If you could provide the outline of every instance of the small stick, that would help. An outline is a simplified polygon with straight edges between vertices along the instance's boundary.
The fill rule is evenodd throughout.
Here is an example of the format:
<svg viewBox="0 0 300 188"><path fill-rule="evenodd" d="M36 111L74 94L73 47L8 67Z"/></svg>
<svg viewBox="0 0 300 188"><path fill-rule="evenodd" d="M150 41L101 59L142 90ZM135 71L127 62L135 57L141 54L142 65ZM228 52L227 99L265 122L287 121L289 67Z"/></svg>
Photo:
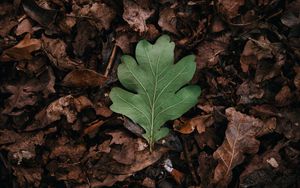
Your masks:
<svg viewBox="0 0 300 188"><path fill-rule="evenodd" d="M195 172L195 170L192 163L188 150L188 147L185 141L184 137L182 137L183 143L184 141L183 147L184 151L184 155L188 164L191 174L193 179L197 186L198 184L199 186L199 182Z"/></svg>
<svg viewBox="0 0 300 188"><path fill-rule="evenodd" d="M111 56L110 56L108 64L104 75L106 77L108 77L108 75L112 66L114 60L116 55L117 45L115 44L112 51Z"/></svg>

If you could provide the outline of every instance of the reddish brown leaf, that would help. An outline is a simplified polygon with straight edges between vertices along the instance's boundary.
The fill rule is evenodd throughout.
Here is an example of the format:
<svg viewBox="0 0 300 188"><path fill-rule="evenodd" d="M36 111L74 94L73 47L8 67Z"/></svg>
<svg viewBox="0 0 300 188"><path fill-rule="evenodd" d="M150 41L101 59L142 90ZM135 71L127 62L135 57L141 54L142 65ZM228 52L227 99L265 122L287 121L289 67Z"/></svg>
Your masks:
<svg viewBox="0 0 300 188"><path fill-rule="evenodd" d="M213 117L210 115L199 115L181 124L177 125L174 122L173 126L174 130L179 132L183 134L188 134L192 133L196 128L199 134L205 132L206 128L207 127L211 126L214 122Z"/></svg>
<svg viewBox="0 0 300 188"><path fill-rule="evenodd" d="M40 49L41 47L41 41L37 39L32 39L30 36L30 34L27 34L22 41L21 41L16 45L15 46L4 51L1 57L0 58L3 61L9 61L13 60L17 61L24 60L28 60L32 59L32 57L31 53Z"/></svg>
<svg viewBox="0 0 300 188"><path fill-rule="evenodd" d="M64 77L63 82L64 85L74 87L99 87L103 86L105 82L107 79L106 77L92 70L86 69L77 69L79 70L74 70L72 71Z"/></svg>
<svg viewBox="0 0 300 188"><path fill-rule="evenodd" d="M261 137L261 132L265 125L261 120L255 118L241 113L237 111L233 108L227 108L226 111L226 115L229 121L228 127L227 127L225 135L225 139L223 143L213 154L214 158L218 160L218 164L215 170L214 175L214 181L220 186L226 186L231 181L232 175L232 169L243 162L246 154L253 154L257 152L259 147L260 142L256 138L259 134Z"/></svg>

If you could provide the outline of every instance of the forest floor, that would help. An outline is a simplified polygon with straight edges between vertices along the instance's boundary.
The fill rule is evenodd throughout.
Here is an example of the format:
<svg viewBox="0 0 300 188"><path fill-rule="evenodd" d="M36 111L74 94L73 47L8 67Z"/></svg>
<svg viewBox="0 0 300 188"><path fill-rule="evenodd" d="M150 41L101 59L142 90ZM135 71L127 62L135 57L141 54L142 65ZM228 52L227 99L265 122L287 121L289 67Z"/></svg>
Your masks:
<svg viewBox="0 0 300 188"><path fill-rule="evenodd" d="M1 0L0 8L0 187L157 187L161 188L180 187L200 188L219 187L262 187L295 188L300 187L300 104L300 1L278 0L259 0L255 1L237 0L114 0ZM113 86L123 87L117 78L117 69L123 54L135 55L135 48L138 41L145 39L152 43L163 34L168 34L175 43L175 62L187 55L196 54L196 72L191 82L201 87L202 92L197 105L178 119L167 122L165 126L170 129L170 134L158 142L150 153L147 143L141 136L143 129L126 117L111 111L109 94Z"/></svg>

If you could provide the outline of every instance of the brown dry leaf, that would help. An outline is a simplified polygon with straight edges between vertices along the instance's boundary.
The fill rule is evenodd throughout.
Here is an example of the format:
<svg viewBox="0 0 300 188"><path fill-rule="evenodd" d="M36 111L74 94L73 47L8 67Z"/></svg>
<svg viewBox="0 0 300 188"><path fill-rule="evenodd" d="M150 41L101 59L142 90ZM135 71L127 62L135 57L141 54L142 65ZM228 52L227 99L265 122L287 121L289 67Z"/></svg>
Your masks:
<svg viewBox="0 0 300 188"><path fill-rule="evenodd" d="M81 144L76 145L68 144L70 143L66 144L54 146L54 148L51 148L51 152L49 156L50 159L61 158L59 159L65 160L65 162L71 163L75 163L79 161L84 155L86 151L87 150L85 146Z"/></svg>
<svg viewBox="0 0 300 188"><path fill-rule="evenodd" d="M67 95L67 96L62 97L53 102L45 108L35 115L35 120L32 125L26 127L26 131L30 131L43 128L49 125L54 122L59 120L64 116L65 116L68 123L74 123L77 119L77 114L83 109L88 108L92 108L93 106L91 101L87 98L83 96L78 97L76 98L71 95Z"/></svg>
<svg viewBox="0 0 300 188"><path fill-rule="evenodd" d="M153 15L155 11L148 8L144 8L143 6L136 2L132 0L123 0L124 10L123 14L123 18L130 26L133 30L139 32L139 33L143 33L147 31L148 29L147 24L146 26L146 21L149 17Z"/></svg>
<svg viewBox="0 0 300 188"><path fill-rule="evenodd" d="M220 187L224 187L228 185L231 180L232 176L232 171L234 167L240 164L244 161L245 154L253 154L257 152L259 148L260 142L255 138L259 135L260 136L266 133L267 130L262 132L265 126L264 122L256 118L241 113L237 111L232 107L226 109L226 115L229 121L229 123L225 133L225 139L222 145L214 152L213 157L218 160L218 164L215 170L214 175L214 182L218 184Z"/></svg>
<svg viewBox="0 0 300 188"><path fill-rule="evenodd" d="M96 47L96 42L97 42L95 37L97 36L97 28L90 24L90 22L84 20L79 22L78 22L76 26L77 32L76 36L73 43L72 42L73 50L74 54L80 57L91 51Z"/></svg>
<svg viewBox="0 0 300 188"><path fill-rule="evenodd" d="M33 31L32 25L29 19L25 18L27 19L23 19L18 25L15 32L17 36L19 36L25 33L28 33L33 34L34 30Z"/></svg>
<svg viewBox="0 0 300 188"><path fill-rule="evenodd" d="M30 35L31 34L27 34L22 41L21 41L16 45L15 46L4 51L0 58L3 61L10 61L14 60L17 61L24 60L28 60L32 59L32 57L31 53L40 49L41 47L41 41L37 39L32 39Z"/></svg>
<svg viewBox="0 0 300 188"><path fill-rule="evenodd" d="M10 144L1 146L1 148L8 151L8 158L15 163L19 165L24 161L22 160L29 160L31 161L35 159L36 155L36 145L43 145L44 143L45 137L43 132L33 133L22 133L24 134L13 133L10 131L6 131L7 134L11 137Z"/></svg>
<svg viewBox="0 0 300 188"><path fill-rule="evenodd" d="M253 102L253 100L257 99L261 99L264 95L264 90L260 88L260 85L248 80L248 81L243 82L237 89L236 94L238 96L240 96L239 102L237 103L242 104L248 104Z"/></svg>
<svg viewBox="0 0 300 188"><path fill-rule="evenodd" d="M207 67L211 67L215 65L219 62L219 56L223 54L226 51L228 44L229 46L230 34L227 33L220 37L218 37L210 41L205 41L199 44L197 48L197 58L196 56L197 67L198 69L202 69Z"/></svg>
<svg viewBox="0 0 300 188"><path fill-rule="evenodd" d="M175 13L174 9L168 7L160 11L159 19L158 23L162 30L170 32L177 35L178 34L177 30L176 25L177 22Z"/></svg>
<svg viewBox="0 0 300 188"><path fill-rule="evenodd" d="M53 87L55 83L53 82L55 81L50 69L48 69L48 71L43 74L39 77L39 81L38 79L24 80L19 81L21 82L4 85L3 85L1 89L2 92L7 92L12 94L6 101L5 106L5 110L4 108L3 113L8 114L13 114L13 111L16 111L20 113L23 112L23 108L27 106L32 106L36 104L36 103L39 99L37 95L40 92L44 92L45 97L47 97L49 93L54 93L55 91Z"/></svg>
<svg viewBox="0 0 300 188"><path fill-rule="evenodd" d="M182 124L179 123L178 127L174 122L173 126L174 130L179 132L183 134L189 134L193 132L196 129L198 132L200 134L204 132L205 132L206 128L207 127L211 126L214 122L212 115L208 114L210 115L200 115L193 118L187 121Z"/></svg>
<svg viewBox="0 0 300 188"><path fill-rule="evenodd" d="M78 61L74 61L69 58L66 52L67 45L61 40L59 39L54 39L48 38L43 35L42 37L43 47L43 48L51 62L59 69L66 70L81 68L83 67L83 63L77 60Z"/></svg>
<svg viewBox="0 0 300 188"><path fill-rule="evenodd" d="M261 155L256 155L252 158L250 162L245 168L245 169L240 176L240 186L243 187L264 187L268 185L272 185L273 184L272 180L276 174L280 175L280 171L284 170L283 169L283 164L282 159L279 153L279 149L280 150L286 145L280 142L273 148L267 151Z"/></svg>
<svg viewBox="0 0 300 188"><path fill-rule="evenodd" d="M291 89L290 90L289 86L286 85L282 87L280 91L276 94L275 99L275 100L277 103L278 104L282 106L284 105L288 105L292 100L292 96Z"/></svg>
<svg viewBox="0 0 300 188"><path fill-rule="evenodd" d="M17 133L14 131L6 129L2 129L1 131L0 129L0 145L11 144L16 142L21 139L21 136Z"/></svg>
<svg viewBox="0 0 300 188"><path fill-rule="evenodd" d="M270 41L265 36L261 36L256 40L252 39L248 40L244 47L244 49L241 55L240 61L243 72L248 72L249 68L249 66L256 66L258 61L262 60L264 58L271 58L273 57L272 53L272 49L270 47Z"/></svg>
<svg viewBox="0 0 300 188"><path fill-rule="evenodd" d="M217 5L219 12L226 16L229 20L238 16L239 14L240 7L244 5L245 4L245 0L238 0L234 1L228 0L218 0L216 5Z"/></svg>
<svg viewBox="0 0 300 188"><path fill-rule="evenodd" d="M116 29L116 45L121 48L122 52L126 54L130 53L133 46L132 44L137 42L139 39L138 34L136 32L132 32L129 27L124 26L122 26Z"/></svg>
<svg viewBox="0 0 300 188"><path fill-rule="evenodd" d="M104 29L107 30L111 27L111 24L114 19L115 19L116 15L116 13L114 9L110 7L106 4L102 2L93 2L95 3L90 3L81 7L75 4L74 6L73 4L73 13L78 14L76 15L86 16L92 18L94 18L89 20L89 22L90 22L94 25L100 30Z"/></svg>
<svg viewBox="0 0 300 188"><path fill-rule="evenodd" d="M109 144L104 144L110 148L102 149L103 153L102 151L98 156L96 151L91 151L81 162L88 161L87 163L93 162L92 168L87 169L87 175L88 173L91 184L89 184L93 187L111 186L118 181L122 181L126 178L139 171L151 165L161 158L161 157L168 149L161 147L156 148L154 151L150 152L148 147L146 143L140 138L133 138L128 134L120 130L117 130L106 133L112 136Z"/></svg>
<svg viewBox="0 0 300 188"><path fill-rule="evenodd" d="M20 187L33 187L37 188L40 187L40 183L42 178L43 172L42 168L38 167L26 168L19 166L14 166L12 167L14 172L13 175L17 177L17 181Z"/></svg>
<svg viewBox="0 0 300 188"><path fill-rule="evenodd" d="M0 22L0 36L3 37L7 36L14 26L15 27L17 25L17 21L16 20L11 18L10 16L5 16L7 17L2 18L4 17L1 17ZM2 6L1 4L0 8Z"/></svg>
<svg viewBox="0 0 300 188"><path fill-rule="evenodd" d="M108 78L92 70L88 69L77 69L79 70L74 70L67 74L64 78L62 82L65 86L76 87L99 87L103 86L105 82L107 79Z"/></svg>

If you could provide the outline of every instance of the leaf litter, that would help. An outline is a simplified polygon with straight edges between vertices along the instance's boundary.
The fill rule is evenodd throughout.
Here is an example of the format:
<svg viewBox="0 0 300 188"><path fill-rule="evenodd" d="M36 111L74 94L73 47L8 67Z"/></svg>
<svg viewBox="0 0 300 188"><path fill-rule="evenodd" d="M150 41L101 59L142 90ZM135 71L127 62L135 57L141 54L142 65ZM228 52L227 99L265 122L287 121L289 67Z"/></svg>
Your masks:
<svg viewBox="0 0 300 188"><path fill-rule="evenodd" d="M297 187L299 179L299 150L300 48L299 0L290 1L274 0L249 1L239 0L234 2L227 0L220 1L134 0L110 1L105 0L89 1L26 0L12 1L5 0L0 2L0 181L0 187L158 187ZM115 113L109 108L112 102L108 95L113 87L123 87L117 76L122 55L134 56L138 41L145 40L152 44L162 35L169 35L174 44L174 63L191 53L196 55L196 72L189 84L200 85L202 92L194 107L184 114L165 122L163 126L170 130L170 134L157 142L151 153L148 148L149 144L142 138L145 130L125 116Z"/></svg>

